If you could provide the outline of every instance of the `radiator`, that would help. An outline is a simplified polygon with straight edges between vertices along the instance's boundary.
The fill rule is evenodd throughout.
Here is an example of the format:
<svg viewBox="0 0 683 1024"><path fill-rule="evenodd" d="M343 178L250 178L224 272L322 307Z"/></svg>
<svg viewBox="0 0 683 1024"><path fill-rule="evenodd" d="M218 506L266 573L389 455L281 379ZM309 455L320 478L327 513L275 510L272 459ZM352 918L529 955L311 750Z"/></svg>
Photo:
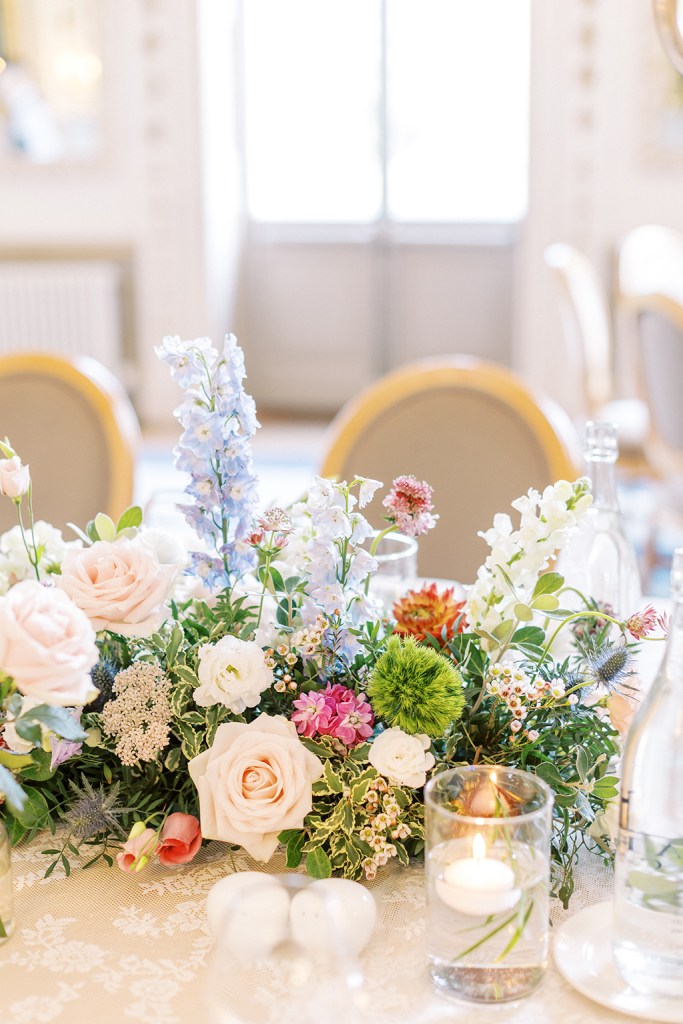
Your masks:
<svg viewBox="0 0 683 1024"><path fill-rule="evenodd" d="M0 353L35 350L43 350L68 356L87 355L97 359L115 373L120 373L122 360L121 269L116 263L105 261L25 261L0 261Z"/></svg>

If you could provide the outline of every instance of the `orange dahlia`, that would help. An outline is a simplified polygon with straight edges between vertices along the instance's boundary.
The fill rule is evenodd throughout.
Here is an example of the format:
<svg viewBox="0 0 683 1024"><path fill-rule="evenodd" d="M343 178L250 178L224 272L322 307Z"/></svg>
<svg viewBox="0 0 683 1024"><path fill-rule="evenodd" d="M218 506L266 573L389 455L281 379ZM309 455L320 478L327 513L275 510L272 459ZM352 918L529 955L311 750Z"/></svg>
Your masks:
<svg viewBox="0 0 683 1024"><path fill-rule="evenodd" d="M412 635L418 640L424 640L427 633L434 636L442 645L453 636L456 621L462 612L465 602L455 600L453 587L439 592L436 583L426 584L420 591L411 590L393 605L393 615L396 621L394 632L401 635ZM463 621L457 627L457 633L465 630Z"/></svg>

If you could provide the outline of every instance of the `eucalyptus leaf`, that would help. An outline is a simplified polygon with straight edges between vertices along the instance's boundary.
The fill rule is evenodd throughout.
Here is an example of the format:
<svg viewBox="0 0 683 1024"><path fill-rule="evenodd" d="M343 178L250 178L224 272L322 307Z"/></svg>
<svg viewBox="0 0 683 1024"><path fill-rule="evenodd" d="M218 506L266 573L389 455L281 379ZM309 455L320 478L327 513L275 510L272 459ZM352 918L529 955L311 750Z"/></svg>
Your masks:
<svg viewBox="0 0 683 1024"><path fill-rule="evenodd" d="M118 534L127 529L136 528L142 524L143 515L142 510L139 506L134 505L125 510L119 519L116 525L116 533Z"/></svg>
<svg viewBox="0 0 683 1024"><path fill-rule="evenodd" d="M534 599L542 595L549 594L553 594L560 590L564 583L564 577L559 573L553 571L549 571L541 575L537 581L532 596Z"/></svg>
<svg viewBox="0 0 683 1024"><path fill-rule="evenodd" d="M523 603L520 602L514 605L514 613L517 619L521 621L533 621L533 613L530 607Z"/></svg>
<svg viewBox="0 0 683 1024"><path fill-rule="evenodd" d="M94 521L95 529L100 540L107 541L114 541L117 531L116 525L112 519L107 515L103 513L98 513Z"/></svg>
<svg viewBox="0 0 683 1024"><path fill-rule="evenodd" d="M541 595L532 600L532 608L542 611L555 611L559 606L559 600L555 595L549 594Z"/></svg>

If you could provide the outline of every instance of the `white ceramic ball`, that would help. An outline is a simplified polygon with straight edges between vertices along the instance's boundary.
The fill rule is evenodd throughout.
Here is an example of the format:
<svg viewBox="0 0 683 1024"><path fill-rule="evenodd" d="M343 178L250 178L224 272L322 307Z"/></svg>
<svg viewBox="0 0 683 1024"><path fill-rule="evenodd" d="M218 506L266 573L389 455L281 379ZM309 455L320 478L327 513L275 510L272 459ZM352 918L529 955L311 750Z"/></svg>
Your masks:
<svg viewBox="0 0 683 1024"><path fill-rule="evenodd" d="M210 930L233 954L243 959L256 960L266 957L287 935L290 904L288 891L275 877L264 873L247 871L233 873L218 881L207 895L206 911Z"/></svg>
<svg viewBox="0 0 683 1024"><path fill-rule="evenodd" d="M329 878L314 881L296 894L291 901L290 920L292 939L312 956L357 956L367 944L374 929L376 918L376 905L373 895L359 883L347 879Z"/></svg>

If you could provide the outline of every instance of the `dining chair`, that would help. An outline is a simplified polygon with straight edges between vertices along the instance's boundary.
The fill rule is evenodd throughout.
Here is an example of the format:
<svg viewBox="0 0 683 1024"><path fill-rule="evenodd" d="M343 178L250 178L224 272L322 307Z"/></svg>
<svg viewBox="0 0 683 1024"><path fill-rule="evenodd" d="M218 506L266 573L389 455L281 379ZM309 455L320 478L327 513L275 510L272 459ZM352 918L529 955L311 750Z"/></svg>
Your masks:
<svg viewBox="0 0 683 1024"><path fill-rule="evenodd" d="M628 232L621 238L617 250L618 302L623 313L632 323L637 342L638 375L644 400L648 403L650 414L650 431L647 443L654 463L664 475L683 475L683 404L680 399L680 390L683 379L683 233L660 225L643 225Z"/></svg>
<svg viewBox="0 0 683 1024"><path fill-rule="evenodd" d="M477 532L488 529L496 512L512 512L509 503L532 487L541 488L559 478L574 479L581 459L577 435L567 414L551 400L535 396L516 374L504 367L465 356L433 358L407 364L378 380L341 410L327 430L320 474L348 480L359 474L381 480L384 485L366 511L375 528L383 526L381 501L398 475L411 474L430 484L439 521L436 528L419 538L418 571L423 576L472 582L488 550Z"/></svg>
<svg viewBox="0 0 683 1024"><path fill-rule="evenodd" d="M613 422L617 429L617 437L622 458L643 468L644 443L648 428L648 409L641 397L619 398L615 378L615 338L613 320L607 293L594 265L585 254L574 246L558 242L547 247L544 253L545 263L552 273L558 296L561 321L569 365L577 370L583 402L580 419Z"/></svg>
<svg viewBox="0 0 683 1024"><path fill-rule="evenodd" d="M115 519L132 503L135 449L139 438L139 424L131 402L122 385L108 369L92 358L81 356L73 358L34 351L0 356L0 438L7 436L24 463L29 465L34 483L32 497L35 519L42 519L63 530L72 522L82 529L98 512L105 512ZM8 499L0 499L0 530L5 531L17 523L16 510Z"/></svg>
<svg viewBox="0 0 683 1024"><path fill-rule="evenodd" d="M660 477L658 498L654 504L650 535L645 546L646 570L653 570L661 560L657 551L658 535L670 532L683 539L683 404L681 400L681 384L683 380L683 233L663 225L647 224L635 228L623 235L617 245L617 299L621 316L631 329L636 340L637 375L643 399L649 407L650 428L645 443L648 457Z"/></svg>

